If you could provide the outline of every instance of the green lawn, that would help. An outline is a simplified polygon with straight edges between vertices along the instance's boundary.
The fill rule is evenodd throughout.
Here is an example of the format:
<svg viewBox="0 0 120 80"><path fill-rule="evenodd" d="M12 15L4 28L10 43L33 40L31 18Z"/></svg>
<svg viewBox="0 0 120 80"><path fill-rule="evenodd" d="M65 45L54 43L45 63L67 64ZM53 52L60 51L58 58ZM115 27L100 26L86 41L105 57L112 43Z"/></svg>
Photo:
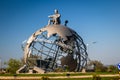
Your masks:
<svg viewBox="0 0 120 80"><path fill-rule="evenodd" d="M66 79L50 79L53 80L94 80L91 78L86 78L82 79L78 78L71 78L73 79L67 78L68 79L64 78ZM101 80L120 80L117 78L101 78ZM98 79L93 79L96 80Z"/></svg>
<svg viewBox="0 0 120 80"><path fill-rule="evenodd" d="M5 77L10 76L17 76L15 77L20 76L24 76L22 77L27 76L28 78L28 80L29 80L30 75L31 76L32 76L36 77L34 76L39 77L46 77L44 78L48 77L46 78L52 77L65 76L67 76L67 74L70 74L70 76L74 76L87 75L98 75L96 76L103 75L113 74L117 74L119 73L114 73L102 72L104 73L100 72L96 72L98 73L94 72L83 73L77 72L68 73L70 72L65 72L63 73L54 73L40 74L0 74L0 76L7 76ZM86 78L81 78L83 79L79 78L71 78L67 77L69 78L55 79L37 79L40 80L98 80L100 79ZM120 75L119 77L117 76L115 77L100 77L101 79L99 80L119 80L120 79Z"/></svg>
<svg viewBox="0 0 120 80"><path fill-rule="evenodd" d="M15 76L13 75L20 76L52 76L50 77L54 76L52 77L57 76L67 76L65 75L70 74L70 76L74 76L87 75L94 75L94 74L98 75L102 74L100 75L109 74L119 74L117 73L104 72L89 72L85 73L75 72L70 73L68 72L65 72L61 73L53 73L39 74L0 74L0 76Z"/></svg>
<svg viewBox="0 0 120 80"><path fill-rule="evenodd" d="M54 80L93 80L90 78L83 79L75 78L71 78L73 79L67 78L68 79L64 78L66 79L51 79Z"/></svg>

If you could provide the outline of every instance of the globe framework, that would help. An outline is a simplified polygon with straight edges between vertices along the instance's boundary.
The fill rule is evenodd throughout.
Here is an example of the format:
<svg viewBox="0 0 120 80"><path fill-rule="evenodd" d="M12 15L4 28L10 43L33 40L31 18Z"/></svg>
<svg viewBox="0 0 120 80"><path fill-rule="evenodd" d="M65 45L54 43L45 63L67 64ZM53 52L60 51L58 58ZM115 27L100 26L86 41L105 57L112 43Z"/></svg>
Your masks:
<svg viewBox="0 0 120 80"><path fill-rule="evenodd" d="M47 72L56 71L58 69L66 70L64 69L68 68L70 72L71 71L80 71L84 68L86 67L88 55L86 51L86 46L83 41L83 40L76 32L65 25L57 24L50 24L52 25L48 25L38 30L31 35L24 45L24 61L25 65L18 70L17 69L17 73L22 73L22 72L26 73L32 71L31 73L35 72L36 73L43 73Z"/></svg>

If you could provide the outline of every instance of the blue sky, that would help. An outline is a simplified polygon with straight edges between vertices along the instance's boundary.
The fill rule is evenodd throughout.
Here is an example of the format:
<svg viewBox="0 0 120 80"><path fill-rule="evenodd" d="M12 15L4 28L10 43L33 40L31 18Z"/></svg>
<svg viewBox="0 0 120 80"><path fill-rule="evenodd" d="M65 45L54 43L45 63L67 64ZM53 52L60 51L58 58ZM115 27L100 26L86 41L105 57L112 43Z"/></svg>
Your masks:
<svg viewBox="0 0 120 80"><path fill-rule="evenodd" d="M68 26L76 31L83 39L85 43L85 44L89 44L88 47L88 54L90 59L93 60L98 60L107 65L110 64L116 64L120 63L120 12L120 1L118 0L0 0L0 36L1 34L0 41L0 58L4 61L8 60L10 58L15 58L19 59L23 57L23 52L21 48L21 42L25 40L29 38L29 37L32 33L46 25L47 25L48 19L48 15L50 15L54 13L54 9L58 9L61 15L61 19L62 23L63 24L65 20L69 20ZM94 45L93 42L97 42Z"/></svg>

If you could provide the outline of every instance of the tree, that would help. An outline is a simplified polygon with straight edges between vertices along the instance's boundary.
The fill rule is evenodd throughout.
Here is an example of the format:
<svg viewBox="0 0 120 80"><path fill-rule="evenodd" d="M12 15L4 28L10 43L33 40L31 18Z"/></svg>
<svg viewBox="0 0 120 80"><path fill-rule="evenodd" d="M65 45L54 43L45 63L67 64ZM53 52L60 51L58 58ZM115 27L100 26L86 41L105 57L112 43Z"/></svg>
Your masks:
<svg viewBox="0 0 120 80"><path fill-rule="evenodd" d="M104 66L100 61L94 60L95 61L90 61L89 65L90 63L90 65L94 65L95 71L98 72L103 72L107 71L107 67Z"/></svg>
<svg viewBox="0 0 120 80"><path fill-rule="evenodd" d="M112 65L109 65L108 68L108 72L115 72L115 73L119 71L116 66Z"/></svg>
<svg viewBox="0 0 120 80"><path fill-rule="evenodd" d="M16 69L17 70L22 66L22 62L19 60L11 58L11 60L10 58L8 62L5 63L8 65L7 70L7 72L15 74L16 73Z"/></svg>

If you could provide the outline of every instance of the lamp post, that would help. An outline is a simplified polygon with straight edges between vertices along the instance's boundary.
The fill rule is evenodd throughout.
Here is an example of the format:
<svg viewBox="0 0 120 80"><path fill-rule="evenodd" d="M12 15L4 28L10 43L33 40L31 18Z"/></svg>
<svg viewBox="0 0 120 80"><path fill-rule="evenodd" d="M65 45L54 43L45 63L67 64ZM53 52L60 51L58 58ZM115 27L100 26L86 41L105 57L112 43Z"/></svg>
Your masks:
<svg viewBox="0 0 120 80"><path fill-rule="evenodd" d="M92 45L98 43L94 41L95 42L89 43L91 44L86 44L88 55L90 52L90 48ZM91 60L92 59L88 58L87 64L87 68L89 71L89 67L92 66L90 64ZM93 65L94 67L94 64ZM94 69L93 68L93 70L94 70Z"/></svg>
<svg viewBox="0 0 120 80"><path fill-rule="evenodd" d="M97 43L96 41L93 42L89 44L86 44L88 55L89 53L90 49L89 51L90 48L88 47L90 46ZM90 59L89 60L90 62Z"/></svg>
<svg viewBox="0 0 120 80"><path fill-rule="evenodd" d="M2 73L2 60L0 56L0 70Z"/></svg>

